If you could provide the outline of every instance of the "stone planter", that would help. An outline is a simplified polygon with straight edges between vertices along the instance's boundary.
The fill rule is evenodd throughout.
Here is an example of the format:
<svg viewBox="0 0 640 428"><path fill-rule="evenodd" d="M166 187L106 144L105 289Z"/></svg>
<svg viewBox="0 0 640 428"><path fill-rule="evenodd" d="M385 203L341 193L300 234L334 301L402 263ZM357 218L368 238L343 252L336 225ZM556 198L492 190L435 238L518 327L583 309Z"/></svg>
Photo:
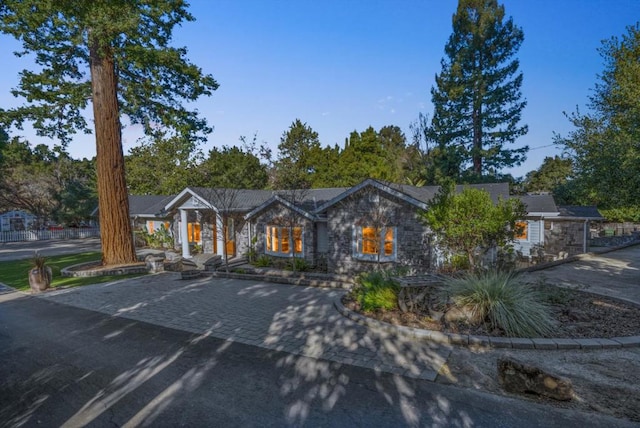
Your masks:
<svg viewBox="0 0 640 428"><path fill-rule="evenodd" d="M36 294L46 290L50 287L52 279L52 271L50 267L44 266L42 269L34 268L29 271L29 282L32 294Z"/></svg>

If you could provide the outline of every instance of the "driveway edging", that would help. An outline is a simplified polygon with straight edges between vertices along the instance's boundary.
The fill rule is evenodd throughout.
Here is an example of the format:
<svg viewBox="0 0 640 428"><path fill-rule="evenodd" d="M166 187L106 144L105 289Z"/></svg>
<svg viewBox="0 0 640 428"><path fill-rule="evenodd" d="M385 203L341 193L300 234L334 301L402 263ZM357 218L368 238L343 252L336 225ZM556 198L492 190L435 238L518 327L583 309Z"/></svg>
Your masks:
<svg viewBox="0 0 640 428"><path fill-rule="evenodd" d="M346 308L342 303L341 296L334 300L334 307L345 317L363 326L378 328L390 332L404 333L419 340L425 340L443 344L469 346L481 346L493 348L527 349L548 350L585 349L608 349L640 347L640 335L633 336L617 337L609 339L601 338L576 339L562 338L520 338L500 337L478 336L465 334L445 333L439 331L422 329L412 327L398 326L370 318Z"/></svg>

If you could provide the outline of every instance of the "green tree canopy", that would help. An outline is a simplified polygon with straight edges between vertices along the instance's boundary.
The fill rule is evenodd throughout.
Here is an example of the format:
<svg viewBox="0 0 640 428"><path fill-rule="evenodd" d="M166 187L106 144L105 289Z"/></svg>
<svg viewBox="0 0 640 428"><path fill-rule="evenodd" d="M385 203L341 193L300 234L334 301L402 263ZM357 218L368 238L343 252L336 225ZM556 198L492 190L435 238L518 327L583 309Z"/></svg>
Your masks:
<svg viewBox="0 0 640 428"><path fill-rule="evenodd" d="M555 142L563 146L573 163L575 179L569 184L576 193L574 203L595 204L602 208L639 207L637 191L640 187L640 113L640 23L627 28L627 33L620 38L614 37L605 41L599 51L604 60L604 70L595 86L589 105L591 111L585 115L578 111L567 116L575 128L566 137L558 136Z"/></svg>
<svg viewBox="0 0 640 428"><path fill-rule="evenodd" d="M546 157L540 167L536 170L527 173L524 182L524 190L527 192L553 192L561 186L565 185L572 175L572 163L571 159L558 156Z"/></svg>
<svg viewBox="0 0 640 428"><path fill-rule="evenodd" d="M373 127L369 127L364 131L360 133L356 131L352 132L340 157L339 162L341 175L340 186L352 186L368 178L373 178L387 181L391 181L394 177L394 171L393 166L389 162L383 141L379 134ZM386 142L388 145L395 144L388 138Z"/></svg>
<svg viewBox="0 0 640 428"><path fill-rule="evenodd" d="M202 155L197 149L195 142L176 136L167 137L162 133L154 133L153 137L148 138L139 145L131 148L125 159L128 189L130 194L143 195L160 195L177 194L186 187L193 184L194 175L197 162Z"/></svg>
<svg viewBox="0 0 640 428"><path fill-rule="evenodd" d="M438 238L438 244L442 246L452 254L462 254L466 255L472 268L477 267L477 260L475 256L477 251L483 252L494 246L502 246L514 239L517 231L516 222L525 217L526 211L521 201L517 199L500 200L496 205L486 191L466 186L461 193L455 193L455 186L443 186L442 190L429 205L429 209L422 213L422 217L436 234Z"/></svg>
<svg viewBox="0 0 640 428"><path fill-rule="evenodd" d="M208 158L197 167L197 174L195 178L198 186L216 188L247 189L262 189L266 187L268 183L268 177L267 168L254 153L235 146L229 147L224 145L221 149L215 148L210 151Z"/></svg>
<svg viewBox="0 0 640 428"><path fill-rule="evenodd" d="M313 183L313 176L317 169L316 161L321 159L315 159L320 153L321 147L317 132L297 118L291 125L289 129L284 133L278 146L279 155L274 167L274 187L281 189L295 189L310 188Z"/></svg>
<svg viewBox="0 0 640 428"><path fill-rule="evenodd" d="M504 7L495 0L459 0L458 8L453 17L453 31L445 47L445 58L441 60L442 71L436 75L436 84L431 90L434 113L430 132L439 149L435 152L438 169L457 181L454 171L469 168L472 175L479 176L487 172L494 174L504 168L519 165L524 161L528 147L509 149L504 147L528 132L527 126L519 124L526 101L522 100L521 87L523 78L516 55L524 39L522 29L514 24L512 18L505 19Z"/></svg>
<svg viewBox="0 0 640 428"><path fill-rule="evenodd" d="M20 107L0 112L0 123L21 127L25 121L31 122L39 134L57 139L66 145L77 131L90 132L82 111L92 102L97 152L96 161L103 257L104 264L130 263L136 261L130 223L121 134L120 115L126 115L130 122L142 125L147 133L160 127L176 137L198 141L211 130L204 119L183 107L183 103L211 93L218 86L214 79L186 60L186 49L170 46L173 28L183 22L195 19L187 11L187 4L180 0L105 0L85 1L63 0L4 0L0 5L0 32L8 34L22 42L22 51L17 55L34 54L36 71L22 70L19 86L11 92L27 101Z"/></svg>
<svg viewBox="0 0 640 428"><path fill-rule="evenodd" d="M95 187L95 171L93 162L85 159L81 161L72 159L66 151L59 147L52 151L46 145L40 144L32 149L28 142L13 138L4 144L0 144L0 174L0 210L20 209L28 211L36 215L42 220L54 220L61 223L72 224L88 219L97 202Z"/></svg>

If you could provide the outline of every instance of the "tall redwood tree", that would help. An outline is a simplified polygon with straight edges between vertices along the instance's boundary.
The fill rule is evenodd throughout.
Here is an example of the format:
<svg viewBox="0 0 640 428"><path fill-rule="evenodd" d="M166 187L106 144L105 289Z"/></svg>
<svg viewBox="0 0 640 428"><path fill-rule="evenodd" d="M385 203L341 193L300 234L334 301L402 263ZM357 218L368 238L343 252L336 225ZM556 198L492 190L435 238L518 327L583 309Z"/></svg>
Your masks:
<svg viewBox="0 0 640 428"><path fill-rule="evenodd" d="M58 139L65 146L76 132L91 132L83 115L90 100L93 106L97 154L96 160L100 218L104 264L130 263L136 259L130 222L121 134L121 116L126 116L132 124L142 124L147 134L160 127L170 134L196 142L211 130L204 120L182 106L182 102L194 100L203 95L210 95L218 86L215 80L185 58L186 49L170 46L173 28L182 22L195 19L187 11L187 3L180 0L101 0L84 1L63 0L3 0L0 4L0 31L16 38L22 43L22 50L16 55L32 54L37 71L22 70L19 85L12 94L26 100L18 109L0 110L0 122L6 126L15 126L20 130L25 121L30 122L40 135Z"/></svg>
<svg viewBox="0 0 640 428"><path fill-rule="evenodd" d="M450 174L457 169L461 169L476 180L486 174L494 175L504 168L520 165L524 160L529 147L512 149L506 147L528 132L527 125L520 125L521 114L526 104L521 92L523 78L516 55L524 39L523 30L514 24L512 18L506 18L504 7L495 0L460 0L452 21L453 31L445 47L445 57L441 60L442 70L436 77L436 84L431 90L434 111L432 119L432 136L438 146L438 167Z"/></svg>

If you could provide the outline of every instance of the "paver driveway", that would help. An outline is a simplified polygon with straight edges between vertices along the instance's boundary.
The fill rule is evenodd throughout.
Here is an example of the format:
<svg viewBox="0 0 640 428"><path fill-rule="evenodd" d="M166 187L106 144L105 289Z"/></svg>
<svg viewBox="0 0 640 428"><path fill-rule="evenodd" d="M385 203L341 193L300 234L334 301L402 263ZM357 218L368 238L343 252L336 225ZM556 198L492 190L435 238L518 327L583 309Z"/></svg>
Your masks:
<svg viewBox="0 0 640 428"><path fill-rule="evenodd" d="M45 299L64 304L163 326L314 358L365 367L412 377L433 380L451 351L448 345L417 341L399 334L365 327L343 317L333 306L333 301L341 296L344 291L259 282L217 278L204 278L188 281L181 280L179 274L166 272L159 274L109 283L55 291L41 295Z"/></svg>
<svg viewBox="0 0 640 428"><path fill-rule="evenodd" d="M580 260L548 268L528 274L532 280L543 279L553 284L564 287L572 288L622 299L640 305L640 245L634 245L603 254L584 254Z"/></svg>

